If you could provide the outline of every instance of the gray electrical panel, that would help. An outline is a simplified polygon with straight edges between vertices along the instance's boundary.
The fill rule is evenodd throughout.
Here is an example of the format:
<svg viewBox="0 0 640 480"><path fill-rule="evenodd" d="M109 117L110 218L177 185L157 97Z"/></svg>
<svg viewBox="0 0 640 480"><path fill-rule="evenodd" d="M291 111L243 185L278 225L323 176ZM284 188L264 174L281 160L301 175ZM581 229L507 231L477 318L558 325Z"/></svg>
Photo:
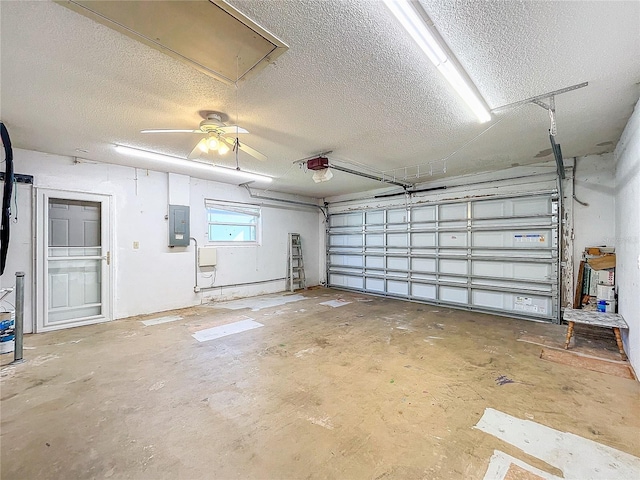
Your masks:
<svg viewBox="0 0 640 480"><path fill-rule="evenodd" d="M169 205L169 247L180 246L189 246L190 236L190 228L189 219L190 217L189 206L173 205Z"/></svg>

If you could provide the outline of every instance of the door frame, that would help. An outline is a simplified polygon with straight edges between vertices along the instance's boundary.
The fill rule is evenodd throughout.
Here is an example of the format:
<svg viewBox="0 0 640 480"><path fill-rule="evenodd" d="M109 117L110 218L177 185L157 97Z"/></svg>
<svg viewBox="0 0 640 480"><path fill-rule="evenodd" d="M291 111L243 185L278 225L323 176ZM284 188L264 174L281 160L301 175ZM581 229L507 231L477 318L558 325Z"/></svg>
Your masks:
<svg viewBox="0 0 640 480"><path fill-rule="evenodd" d="M115 310L114 279L114 212L112 195L92 192L36 187L35 192L34 212L35 226L35 244L34 248L35 270L35 291L33 309L35 318L34 327L34 333L38 333L111 321ZM57 325L46 325L45 321L48 309L47 249L48 245L48 204L50 198L57 198L73 200L100 202L104 208L101 212L102 243L107 243L101 246L103 259L102 266L104 273L102 283L102 295L103 315L98 318L92 318L82 321ZM110 257L109 262L106 261L108 252Z"/></svg>

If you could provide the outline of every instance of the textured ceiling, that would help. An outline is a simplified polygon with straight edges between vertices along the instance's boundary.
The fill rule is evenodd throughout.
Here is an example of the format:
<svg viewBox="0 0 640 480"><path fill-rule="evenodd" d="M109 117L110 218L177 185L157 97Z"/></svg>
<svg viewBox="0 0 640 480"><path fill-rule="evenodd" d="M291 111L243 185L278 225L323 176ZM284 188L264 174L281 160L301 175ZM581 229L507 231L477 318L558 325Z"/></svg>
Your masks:
<svg viewBox="0 0 640 480"><path fill-rule="evenodd" d="M147 46L50 1L0 2L1 28L1 114L16 147L149 168L154 164L119 156L113 150L113 144L125 144L185 158L199 137L188 134L143 135L138 132L145 128L196 128L201 110L220 110L249 131L244 141L269 157L261 163L241 152L239 160L241 168L274 176L273 190L322 197L380 187L380 183L336 171L332 181L314 185L310 175L292 162L331 149L330 160L359 164L380 171L434 163L433 178L501 169L553 159L536 155L549 148L547 112L534 104L495 115L491 123L480 124L434 68L415 46L381 2L369 0L267 1L259 0L229 2L289 45L289 50L261 72L235 88L222 83ZM588 80L590 86L557 97L558 140L566 157L612 151L639 96L640 70L640 2L420 1L491 108ZM446 175L439 160L450 155L497 121L496 125L446 161ZM233 166L230 156L219 163Z"/></svg>

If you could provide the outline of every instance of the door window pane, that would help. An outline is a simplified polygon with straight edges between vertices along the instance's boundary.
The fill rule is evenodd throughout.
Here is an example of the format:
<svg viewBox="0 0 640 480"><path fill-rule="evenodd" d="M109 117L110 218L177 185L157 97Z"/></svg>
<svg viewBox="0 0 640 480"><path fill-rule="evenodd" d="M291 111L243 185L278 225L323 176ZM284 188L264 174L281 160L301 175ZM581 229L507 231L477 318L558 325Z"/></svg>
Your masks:
<svg viewBox="0 0 640 480"><path fill-rule="evenodd" d="M50 198L49 203L49 231L48 246L53 247L93 247L100 246L101 230L100 226L101 210L101 204L96 202L58 199Z"/></svg>
<svg viewBox="0 0 640 480"><path fill-rule="evenodd" d="M48 301L47 324L65 323L102 315L102 287L101 204L97 202L50 198L48 205L48 257L47 271Z"/></svg>

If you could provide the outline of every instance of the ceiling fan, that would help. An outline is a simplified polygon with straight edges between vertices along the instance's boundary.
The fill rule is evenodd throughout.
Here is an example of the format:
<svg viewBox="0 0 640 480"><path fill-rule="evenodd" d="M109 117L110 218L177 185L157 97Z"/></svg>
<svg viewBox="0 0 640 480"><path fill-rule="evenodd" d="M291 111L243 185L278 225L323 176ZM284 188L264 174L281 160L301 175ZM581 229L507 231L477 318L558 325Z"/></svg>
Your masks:
<svg viewBox="0 0 640 480"><path fill-rule="evenodd" d="M227 115L219 112L211 111L205 111L200 113L204 119L200 124L198 129L192 130L184 129L151 129L141 130L141 133L192 133L199 134L204 136L196 145L188 156L190 160L213 151L217 151L221 155L228 153L230 148L234 150L239 149L259 160L265 161L267 157L251 147L239 141L238 134L250 133L247 130L236 125L225 125L224 121L227 119Z"/></svg>

